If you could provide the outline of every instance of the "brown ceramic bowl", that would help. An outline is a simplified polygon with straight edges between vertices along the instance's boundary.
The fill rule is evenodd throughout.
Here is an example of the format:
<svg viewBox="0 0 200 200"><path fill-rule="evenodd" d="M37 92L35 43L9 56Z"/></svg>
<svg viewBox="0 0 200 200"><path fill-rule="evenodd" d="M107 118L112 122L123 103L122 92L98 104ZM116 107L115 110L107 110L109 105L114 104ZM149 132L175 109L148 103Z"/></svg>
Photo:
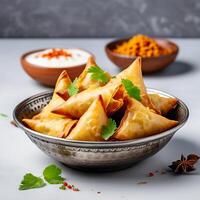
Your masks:
<svg viewBox="0 0 200 200"><path fill-rule="evenodd" d="M162 55L158 57L143 58L142 61L142 69L143 73L150 73L158 71L165 68L175 60L179 50L178 46L174 43L170 41L164 39L160 39L154 38L159 45L165 48L173 48L173 53L166 55ZM105 50L107 55L111 61L119 67L123 69L129 66L136 58L135 56L129 56L123 55L113 52L113 49L117 46L115 45L119 45L124 42L130 40L128 39L119 39L121 40L116 40L111 42L106 45Z"/></svg>
<svg viewBox="0 0 200 200"><path fill-rule="evenodd" d="M21 63L23 67L27 74L35 80L38 81L43 84L49 86L55 86L55 84L59 75L60 75L63 70L66 70L72 80L76 77L78 77L85 67L86 63L85 64L69 67L56 68L50 67L44 67L37 65L35 65L30 63L26 60L26 56L27 56L30 54L45 50L46 49L40 49L36 50L27 52L21 56ZM93 56L92 54L86 51L88 53ZM85 51L84 49L83 51Z"/></svg>

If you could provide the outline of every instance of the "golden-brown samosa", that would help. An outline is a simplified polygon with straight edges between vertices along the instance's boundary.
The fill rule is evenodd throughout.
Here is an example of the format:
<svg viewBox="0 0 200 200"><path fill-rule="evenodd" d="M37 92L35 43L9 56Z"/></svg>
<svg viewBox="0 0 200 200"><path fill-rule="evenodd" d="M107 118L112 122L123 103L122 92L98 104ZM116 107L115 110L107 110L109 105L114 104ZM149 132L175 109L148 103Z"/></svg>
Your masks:
<svg viewBox="0 0 200 200"><path fill-rule="evenodd" d="M93 101L93 102L88 109L82 116L79 120L77 124L72 130L68 136L67 139L73 140L92 141L100 141L104 139L101 136L102 126L107 124L107 120L108 120L105 109L104 110L103 98L102 100L101 96L98 96L96 100Z"/></svg>
<svg viewBox="0 0 200 200"><path fill-rule="evenodd" d="M82 73L80 75L77 80L77 87L79 88L79 92L80 91L91 88L95 88L105 85L105 83L100 82L97 80L95 80L91 79L91 73L88 73L88 69L93 66L97 66L96 61L95 63L94 57L90 56L88 59L86 66ZM106 72L105 73L105 74L108 78L109 79L111 78L110 74Z"/></svg>
<svg viewBox="0 0 200 200"><path fill-rule="evenodd" d="M168 98L161 96L157 94L155 94L151 93L153 94L148 94L149 97L152 102L158 111L163 115L165 115L177 105L178 100L174 98Z"/></svg>
<svg viewBox="0 0 200 200"><path fill-rule="evenodd" d="M177 121L171 120L168 119L151 111L148 107L146 107L138 101L133 98L129 98L128 101L128 105L124 116L121 121L120 125L117 130L114 136L114 138L118 139L119 140L127 140L145 137L152 135L157 134L163 131L165 131L177 125L178 123Z"/></svg>
<svg viewBox="0 0 200 200"><path fill-rule="evenodd" d="M122 79L127 79L131 81L132 81L132 83L140 89L141 97L141 101L143 105L152 109L156 109L155 107L150 100L147 93L145 85L143 80L141 66L141 62L142 62L140 57L139 57L127 68L118 74L115 78L111 79L109 83L107 84L115 84L121 82Z"/></svg>
<svg viewBox="0 0 200 200"><path fill-rule="evenodd" d="M60 75L57 80L54 91L54 94L58 93L59 91L66 90L72 82L71 81L71 80L66 70L64 70Z"/></svg>
<svg viewBox="0 0 200 200"><path fill-rule="evenodd" d="M31 129L44 134L47 135L58 137L62 137L65 138L68 134L72 127L76 124L77 120L74 120L66 118L46 118L42 119L23 119L23 122L28 125Z"/></svg>
<svg viewBox="0 0 200 200"><path fill-rule="evenodd" d="M37 119L49 117L55 118L59 117L61 118L64 116L58 115L51 113L51 110L58 106L59 105L65 102L63 98L60 97L57 93L65 91L67 91L67 89L71 83L71 81L66 71L63 71L60 75L57 81L53 94L52 98L48 105L47 105L43 108L42 112L37 115L34 116L33 119Z"/></svg>
<svg viewBox="0 0 200 200"><path fill-rule="evenodd" d="M98 98L99 95L101 95L103 99L105 109L106 108L107 108L113 97L116 93L120 86L120 84L117 84L113 85L105 85L105 86L94 89L88 89L81 92L77 94L72 96L65 102L53 110L52 112L57 114L70 116L74 118L80 118L87 110L93 101Z"/></svg>

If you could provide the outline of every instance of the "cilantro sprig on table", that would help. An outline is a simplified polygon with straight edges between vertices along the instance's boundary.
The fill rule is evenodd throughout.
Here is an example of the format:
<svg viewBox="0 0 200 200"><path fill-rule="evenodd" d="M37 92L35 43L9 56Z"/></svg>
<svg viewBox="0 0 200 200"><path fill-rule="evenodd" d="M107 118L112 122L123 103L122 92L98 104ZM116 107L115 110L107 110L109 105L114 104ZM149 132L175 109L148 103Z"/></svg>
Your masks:
<svg viewBox="0 0 200 200"><path fill-rule="evenodd" d="M43 179L42 177L38 177L32 174L33 173L28 173L24 175L23 179L20 184L19 189L20 190L26 190L36 188L40 188L45 186L47 184L44 181L45 178L46 181L50 184L62 184L65 178L61 177L62 170L57 166L53 164L52 164L48 166L43 170L43 174L44 179Z"/></svg>
<svg viewBox="0 0 200 200"><path fill-rule="evenodd" d="M42 178L35 176L31 173L26 173L28 174L25 174L23 179L20 184L19 189L20 190L24 190L36 188L40 188L45 186L46 185Z"/></svg>
<svg viewBox="0 0 200 200"><path fill-rule="evenodd" d="M79 78L75 78L74 80L69 86L67 90L67 91L70 97L71 96L72 96L78 93L79 90L77 86L76 86L78 79Z"/></svg>
<svg viewBox="0 0 200 200"><path fill-rule="evenodd" d="M4 114L5 113L0 113L0 117L4 118L8 118L8 115Z"/></svg>
<svg viewBox="0 0 200 200"><path fill-rule="evenodd" d="M92 80L96 80L102 83L107 83L109 80L108 76L106 75L105 71L103 71L100 67L96 66L92 66L88 69L88 73L91 73L91 78Z"/></svg>
<svg viewBox="0 0 200 200"><path fill-rule="evenodd" d="M107 125L105 125L102 127L102 131L101 135L104 140L107 140L114 134L117 127L117 125L115 121L115 119L114 121L111 117L110 119L109 117Z"/></svg>
<svg viewBox="0 0 200 200"><path fill-rule="evenodd" d="M50 165L44 169L43 174L45 180L50 184L59 184L63 182L64 178L62 177L61 176L62 170L58 167L55 165Z"/></svg>
<svg viewBox="0 0 200 200"><path fill-rule="evenodd" d="M141 96L140 89L132 83L133 82L127 79L122 79L121 81L129 96L134 98L139 101L141 100Z"/></svg>

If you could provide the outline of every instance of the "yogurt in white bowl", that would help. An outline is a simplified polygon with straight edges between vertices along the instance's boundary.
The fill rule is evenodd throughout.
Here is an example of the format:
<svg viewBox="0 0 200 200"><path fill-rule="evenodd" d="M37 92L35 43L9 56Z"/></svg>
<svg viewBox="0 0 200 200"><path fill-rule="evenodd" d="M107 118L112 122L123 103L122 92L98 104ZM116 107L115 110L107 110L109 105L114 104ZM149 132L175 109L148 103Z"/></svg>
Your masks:
<svg viewBox="0 0 200 200"><path fill-rule="evenodd" d="M66 70L68 74L71 79L72 80L79 76L84 69L86 65L87 61L90 56L94 56L92 54L84 50L76 48L50 48L46 49L40 49L24 53L21 57L21 63L23 68L29 76L43 84L54 87L57 79L60 74L61 74L63 70Z"/></svg>
<svg viewBox="0 0 200 200"><path fill-rule="evenodd" d="M39 67L57 68L74 67L72 66L82 65L86 63L88 59L88 58L92 55L87 52L83 50L79 49L71 48L67 49L59 48L54 48L50 49L47 49L35 52L26 56L26 61L31 64L41 66Z"/></svg>

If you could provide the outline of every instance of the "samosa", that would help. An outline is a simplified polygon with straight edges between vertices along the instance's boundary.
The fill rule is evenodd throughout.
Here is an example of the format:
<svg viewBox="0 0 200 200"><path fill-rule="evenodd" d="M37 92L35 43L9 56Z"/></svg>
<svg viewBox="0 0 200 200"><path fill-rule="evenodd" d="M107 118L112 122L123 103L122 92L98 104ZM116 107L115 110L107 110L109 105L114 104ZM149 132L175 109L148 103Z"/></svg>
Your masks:
<svg viewBox="0 0 200 200"><path fill-rule="evenodd" d="M161 132L165 131L177 125L178 123L177 121L171 120L168 119L151 111L152 110L147 107L146 107L141 103L133 98L128 98L128 103L125 114L121 121L120 125L117 130L114 136L114 138L118 139L119 140L127 140L145 137L160 133Z"/></svg>
<svg viewBox="0 0 200 200"><path fill-rule="evenodd" d="M114 85L105 85L105 86L94 89L88 89L81 92L72 96L65 102L53 110L52 112L58 114L63 115L70 116L77 119L81 117L87 110L94 100L100 95L102 96L104 104L104 106L106 109L111 101L111 104L114 96L117 92L120 87L121 84L116 84ZM112 110L109 111L112 112Z"/></svg>
<svg viewBox="0 0 200 200"><path fill-rule="evenodd" d="M74 120L66 118L46 118L42 119L23 119L23 122L28 125L31 129L44 134L47 135L58 137L62 137L65 138L68 134L73 126L76 124L77 120Z"/></svg>
<svg viewBox="0 0 200 200"><path fill-rule="evenodd" d="M136 86L140 89L141 99L142 104L145 105L145 106L155 110L156 111L157 111L155 107L149 98L147 93L145 85L143 80L141 66L141 62L142 62L140 57L139 57L127 68L121 72L113 78L112 78L108 84L116 84L120 82L121 82L122 79L127 79L129 80Z"/></svg>
<svg viewBox="0 0 200 200"><path fill-rule="evenodd" d="M63 118L63 116L59 115L58 115L51 113L51 110L58 106L59 105L65 102L66 101L57 94L57 93L65 91L67 91L67 89L71 83L71 81L66 71L64 70L60 75L57 81L53 94L52 98L48 104L48 105L45 106L41 112L33 117L33 119L39 119L48 117L55 118L60 117L58 118Z"/></svg>
<svg viewBox="0 0 200 200"><path fill-rule="evenodd" d="M174 98L169 98L161 96L157 94L155 94L151 93L153 94L148 94L149 97L152 102L156 108L162 115L166 115L169 111L176 107L178 100Z"/></svg>
<svg viewBox="0 0 200 200"><path fill-rule="evenodd" d="M68 135L67 139L73 140L92 141L100 141L104 139L101 136L102 127L107 124L107 120L108 120L104 106L103 99L101 96L97 96L99 97L95 100L93 102L88 109L82 116L79 120L76 126L72 130L70 134Z"/></svg>

